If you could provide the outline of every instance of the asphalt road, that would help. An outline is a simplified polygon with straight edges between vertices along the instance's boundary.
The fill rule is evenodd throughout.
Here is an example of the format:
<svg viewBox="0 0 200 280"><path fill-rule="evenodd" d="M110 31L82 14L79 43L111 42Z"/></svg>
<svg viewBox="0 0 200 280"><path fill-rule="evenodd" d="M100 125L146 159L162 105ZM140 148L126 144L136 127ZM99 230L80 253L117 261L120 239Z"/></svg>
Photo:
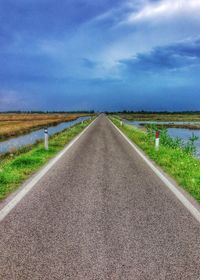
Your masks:
<svg viewBox="0 0 200 280"><path fill-rule="evenodd" d="M45 279L124 280L144 280L170 279L179 280L195 280L200 279L200 227L198 223L171 192L142 160L120 134L102 114L87 131L9 214L0 224L0 280L21 279L28 280Z"/></svg>

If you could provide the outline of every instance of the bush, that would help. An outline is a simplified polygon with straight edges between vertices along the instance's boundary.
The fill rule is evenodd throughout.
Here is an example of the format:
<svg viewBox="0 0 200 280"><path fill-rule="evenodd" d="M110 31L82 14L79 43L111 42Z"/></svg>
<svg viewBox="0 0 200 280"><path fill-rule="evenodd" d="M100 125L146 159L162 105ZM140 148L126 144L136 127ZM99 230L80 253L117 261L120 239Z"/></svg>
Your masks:
<svg viewBox="0 0 200 280"><path fill-rule="evenodd" d="M160 130L160 143L161 145L175 149L179 148L180 149L189 154L194 154L196 151L196 147L195 143L198 139L198 137L193 134L192 135L188 140L189 141L185 141L178 137L174 138L169 135L167 130L166 128L162 128L158 129L159 128L155 125L157 124L149 124L146 126L148 139L153 142L155 141L155 137L156 131Z"/></svg>

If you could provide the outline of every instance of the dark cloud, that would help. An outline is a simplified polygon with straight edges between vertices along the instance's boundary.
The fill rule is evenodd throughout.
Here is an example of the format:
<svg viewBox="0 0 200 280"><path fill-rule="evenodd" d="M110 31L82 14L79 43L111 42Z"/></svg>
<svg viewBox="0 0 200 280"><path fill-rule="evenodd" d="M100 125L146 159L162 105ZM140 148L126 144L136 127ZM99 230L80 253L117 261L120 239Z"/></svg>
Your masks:
<svg viewBox="0 0 200 280"><path fill-rule="evenodd" d="M61 36L69 30L77 27L81 24L107 11L108 7L113 7L113 4L117 5L120 1L108 1L104 0L100 1L76 0L38 0L0 0L0 7L1 14L0 21L0 40L1 38L1 34L10 34L10 36L17 33L22 35L27 34L31 36L41 36L50 37Z"/></svg>
<svg viewBox="0 0 200 280"><path fill-rule="evenodd" d="M193 41L188 41L168 46L154 48L151 52L145 53L140 53L135 57L131 59L123 60L121 61L122 65L125 65L129 71L148 71L152 72L156 71L169 70L179 69L185 67L200 65L200 39Z"/></svg>

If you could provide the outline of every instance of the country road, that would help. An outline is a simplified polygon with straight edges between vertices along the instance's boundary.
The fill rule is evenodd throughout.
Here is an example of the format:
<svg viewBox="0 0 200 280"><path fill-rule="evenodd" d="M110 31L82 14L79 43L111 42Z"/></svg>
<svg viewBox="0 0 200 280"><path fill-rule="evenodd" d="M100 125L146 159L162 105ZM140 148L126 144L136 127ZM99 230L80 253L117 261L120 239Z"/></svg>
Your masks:
<svg viewBox="0 0 200 280"><path fill-rule="evenodd" d="M50 170L2 221L0 225L0 280L46 280L50 279L99 280L184 280L200 280L200 225L174 195L153 172L126 141L104 115L100 115L97 119L88 129Z"/></svg>

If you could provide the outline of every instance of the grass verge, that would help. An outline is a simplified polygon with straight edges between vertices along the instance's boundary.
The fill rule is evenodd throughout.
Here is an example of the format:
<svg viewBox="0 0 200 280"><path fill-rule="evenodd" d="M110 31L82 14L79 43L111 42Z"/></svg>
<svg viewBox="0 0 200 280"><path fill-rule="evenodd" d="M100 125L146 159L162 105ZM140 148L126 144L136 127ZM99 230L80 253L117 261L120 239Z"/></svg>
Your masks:
<svg viewBox="0 0 200 280"><path fill-rule="evenodd" d="M154 147L154 143L149 139L147 133L127 124L120 125L120 121L119 118L111 117L112 122L131 140L138 146L157 164L162 167L163 170L174 178L178 184L184 188L188 192L200 203L200 161L180 148L172 148L161 144L158 152Z"/></svg>
<svg viewBox="0 0 200 280"><path fill-rule="evenodd" d="M50 150L46 151L42 142L24 148L11 155L8 154L0 158L0 201L9 195L8 194L14 191L20 184L57 154L57 153L63 149L66 144L67 144L85 128L93 120L87 120L82 123L76 125L67 129L60 133L50 137L49 142L49 149Z"/></svg>

